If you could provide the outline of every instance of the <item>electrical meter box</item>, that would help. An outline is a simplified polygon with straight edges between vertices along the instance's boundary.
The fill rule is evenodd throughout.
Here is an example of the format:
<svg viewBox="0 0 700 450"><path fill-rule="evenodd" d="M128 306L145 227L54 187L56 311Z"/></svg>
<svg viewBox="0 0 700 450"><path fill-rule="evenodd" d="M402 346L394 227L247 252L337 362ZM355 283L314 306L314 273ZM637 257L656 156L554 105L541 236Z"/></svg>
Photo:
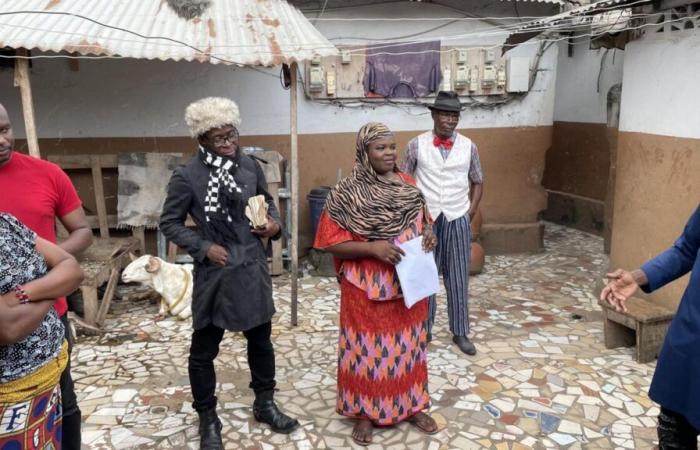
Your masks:
<svg viewBox="0 0 700 450"><path fill-rule="evenodd" d="M467 87L469 83L470 79L470 71L468 67L464 65L458 65L455 72L454 81L454 87L457 89L463 89Z"/></svg>
<svg viewBox="0 0 700 450"><path fill-rule="evenodd" d="M481 81L483 87L490 87L496 84L497 78L497 72L495 66L490 65L486 65L483 69L483 73Z"/></svg>
<svg viewBox="0 0 700 450"><path fill-rule="evenodd" d="M309 73L308 88L310 92L319 92L323 91L324 84L323 75L323 71L322 67L318 66L311 66L309 69Z"/></svg>

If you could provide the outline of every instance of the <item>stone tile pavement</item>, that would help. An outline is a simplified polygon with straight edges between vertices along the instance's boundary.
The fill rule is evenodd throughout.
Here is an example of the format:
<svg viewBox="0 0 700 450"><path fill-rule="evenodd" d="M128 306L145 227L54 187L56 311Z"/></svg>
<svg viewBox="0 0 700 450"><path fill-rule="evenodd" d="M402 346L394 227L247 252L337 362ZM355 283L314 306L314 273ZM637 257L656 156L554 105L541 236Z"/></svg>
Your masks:
<svg viewBox="0 0 700 450"><path fill-rule="evenodd" d="M461 354L450 341L443 291L433 342L429 348L430 389L434 402L431 411L443 429L437 435L425 436L407 424L375 431L373 449L491 449L504 450L576 448L653 449L658 408L646 394L655 365L635 363L630 349L606 350L603 345L601 315L592 291L607 267L600 238L547 223L545 253L488 257L484 273L471 278L470 314L479 355L471 358ZM115 304L105 326L110 332L98 338L81 338L73 353L73 374L83 415L85 448L197 448L196 415L192 409L187 370L190 324L172 319L154 321L158 305L122 302ZM355 447L349 436L353 424L334 412L338 294L335 280L305 276L300 282L299 327L290 328L290 286L287 277L274 279L278 313L274 319L273 338L277 354L278 403L301 420L302 428L289 436L275 435L252 419L251 396L243 335L227 333L217 363L220 409L227 449L350 449Z"/></svg>

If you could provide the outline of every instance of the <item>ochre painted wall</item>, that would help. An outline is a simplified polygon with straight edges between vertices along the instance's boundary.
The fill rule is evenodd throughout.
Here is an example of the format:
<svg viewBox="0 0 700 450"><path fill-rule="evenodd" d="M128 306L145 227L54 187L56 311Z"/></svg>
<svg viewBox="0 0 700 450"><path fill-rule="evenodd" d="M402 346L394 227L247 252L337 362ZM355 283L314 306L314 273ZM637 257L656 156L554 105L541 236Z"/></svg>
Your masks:
<svg viewBox="0 0 700 450"><path fill-rule="evenodd" d="M464 134L469 136L478 146L485 175L485 195L481 203L485 225L536 225L539 212L546 207L546 196L541 184L545 161L545 153L551 144L552 127L529 127L525 128L496 128L460 130ZM335 133L331 134L308 134L299 136L301 249L309 247L312 242L308 205L306 196L312 188L322 185L333 185L336 181L339 167L344 177L350 173L354 161L355 147L355 133ZM42 155L59 154L87 154L131 152L193 152L196 145L189 137L168 137L164 138L127 138L41 139L40 144ZM289 158L289 135L241 136L241 144L247 146L257 146L281 152L285 157ZM86 208L93 209L90 173L72 174L74 182L86 202ZM108 212L116 211L116 173L107 175L111 177L105 186ZM398 132L397 139L402 155L407 142L419 132ZM537 250L539 243L534 239L518 250ZM24 142L18 142L17 148L24 148ZM495 241L500 238L495 234L490 241ZM508 251L500 246L493 247Z"/></svg>
<svg viewBox="0 0 700 450"><path fill-rule="evenodd" d="M633 269L670 246L681 233L688 218L700 202L700 139L680 138L632 132L619 132L618 144L617 175L615 194L614 221L610 267ZM672 305L677 305L687 284L687 276L652 294L652 299Z"/></svg>
<svg viewBox="0 0 700 450"><path fill-rule="evenodd" d="M601 235L604 230L605 201L609 182L611 162L611 148L615 144L617 129L608 127L604 124L573 122L554 122L552 144L547 151L543 185L548 192L548 205L543 215L544 219Z"/></svg>
<svg viewBox="0 0 700 450"><path fill-rule="evenodd" d="M608 181L608 174L610 166L610 151L608 137L608 127L604 124L568 122L555 122L553 128L552 146L547 152L543 185L547 189L573 194L601 201L605 199Z"/></svg>

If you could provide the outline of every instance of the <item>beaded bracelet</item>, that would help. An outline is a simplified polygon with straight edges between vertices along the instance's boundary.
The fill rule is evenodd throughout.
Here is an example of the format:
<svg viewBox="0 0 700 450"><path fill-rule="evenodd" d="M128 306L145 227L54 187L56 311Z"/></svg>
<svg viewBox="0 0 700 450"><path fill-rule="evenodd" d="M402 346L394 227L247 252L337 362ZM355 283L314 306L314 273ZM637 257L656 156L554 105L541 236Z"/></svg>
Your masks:
<svg viewBox="0 0 700 450"><path fill-rule="evenodd" d="M24 289L21 285L18 285L14 287L15 295L19 301L20 304L26 304L30 302L30 299L28 295Z"/></svg>

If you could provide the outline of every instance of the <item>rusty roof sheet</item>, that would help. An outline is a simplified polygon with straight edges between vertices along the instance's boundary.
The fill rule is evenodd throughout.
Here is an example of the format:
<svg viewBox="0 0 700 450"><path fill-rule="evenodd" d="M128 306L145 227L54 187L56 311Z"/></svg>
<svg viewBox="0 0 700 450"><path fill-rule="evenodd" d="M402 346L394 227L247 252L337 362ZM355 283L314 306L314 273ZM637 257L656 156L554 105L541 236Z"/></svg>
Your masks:
<svg viewBox="0 0 700 450"><path fill-rule="evenodd" d="M337 49L297 9L283 0L212 0L210 5L200 16L189 20L181 17L163 0L1 0L0 5L0 47L36 49L44 51L75 53L81 55L115 56L143 59L180 60L230 64L268 66L308 60L316 55L325 56L337 54Z"/></svg>

